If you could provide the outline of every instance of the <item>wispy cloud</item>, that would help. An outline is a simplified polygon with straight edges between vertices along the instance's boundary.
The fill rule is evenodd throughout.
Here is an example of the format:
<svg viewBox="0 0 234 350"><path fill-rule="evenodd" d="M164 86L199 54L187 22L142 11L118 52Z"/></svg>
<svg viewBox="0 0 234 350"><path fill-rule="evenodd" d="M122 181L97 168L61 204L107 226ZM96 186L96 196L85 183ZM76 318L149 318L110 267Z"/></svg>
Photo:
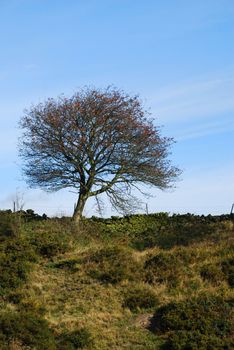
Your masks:
<svg viewBox="0 0 234 350"><path fill-rule="evenodd" d="M159 121L163 123L165 122L190 121L195 119L208 118L230 112L234 112L234 74L231 75L227 73L225 75L216 78L198 79L194 79L193 81L181 83L177 85L165 87L159 90L152 95L149 100L152 107L153 114L157 116Z"/></svg>
<svg viewBox="0 0 234 350"><path fill-rule="evenodd" d="M224 120L226 119L219 121L215 120L214 122L207 123L203 123L201 122L196 125L193 125L189 127L183 128L178 128L176 131L175 129L175 133L174 137L175 137L177 141L182 141L190 139L196 139L198 138L216 134L219 134L227 132L234 132L234 119L232 120Z"/></svg>

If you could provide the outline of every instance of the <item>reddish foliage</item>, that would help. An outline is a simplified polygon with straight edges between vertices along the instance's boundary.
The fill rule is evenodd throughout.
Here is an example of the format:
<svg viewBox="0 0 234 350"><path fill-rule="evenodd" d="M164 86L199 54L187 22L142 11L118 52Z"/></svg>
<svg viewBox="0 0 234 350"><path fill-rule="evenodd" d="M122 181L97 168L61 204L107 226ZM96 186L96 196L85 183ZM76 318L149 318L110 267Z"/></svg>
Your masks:
<svg viewBox="0 0 234 350"><path fill-rule="evenodd" d="M79 193L78 205L81 212L88 197L97 195L106 192L114 205L124 203L123 193L130 190L132 186L142 183L163 189L169 187L179 174L179 170L172 166L168 158L168 150L174 139L161 137L159 130L147 117L147 113L143 108L138 96L131 97L123 92L113 88L107 88L105 91L87 88L75 94L70 98L61 97L57 99L50 99L33 107L27 111L21 120L20 124L24 131L21 141L20 154L24 161L24 172L31 187L41 187L47 190L57 190L67 187L72 187L77 189Z"/></svg>

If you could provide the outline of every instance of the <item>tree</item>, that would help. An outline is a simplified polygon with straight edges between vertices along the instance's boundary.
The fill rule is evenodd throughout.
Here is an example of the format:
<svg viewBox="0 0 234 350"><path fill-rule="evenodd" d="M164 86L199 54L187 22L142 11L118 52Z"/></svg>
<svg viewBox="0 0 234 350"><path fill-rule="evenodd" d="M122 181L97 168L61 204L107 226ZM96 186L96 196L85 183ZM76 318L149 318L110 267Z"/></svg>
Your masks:
<svg viewBox="0 0 234 350"><path fill-rule="evenodd" d="M31 188L40 187L47 191L55 191L65 188L74 188L78 194L78 199L73 216L74 220L78 222L81 218L86 201L90 197L106 193L114 207L120 210L130 205L131 193L133 187L139 188L140 184L157 187L163 189L170 187L179 174L179 170L171 165L168 159L169 149L174 139L160 136L160 131L148 118L148 113L144 109L138 96L131 96L115 88L108 87L104 90L88 88L79 91L69 98L63 96L56 99L51 98L25 111L20 123L23 132L20 142L19 153L23 160L23 172Z"/></svg>

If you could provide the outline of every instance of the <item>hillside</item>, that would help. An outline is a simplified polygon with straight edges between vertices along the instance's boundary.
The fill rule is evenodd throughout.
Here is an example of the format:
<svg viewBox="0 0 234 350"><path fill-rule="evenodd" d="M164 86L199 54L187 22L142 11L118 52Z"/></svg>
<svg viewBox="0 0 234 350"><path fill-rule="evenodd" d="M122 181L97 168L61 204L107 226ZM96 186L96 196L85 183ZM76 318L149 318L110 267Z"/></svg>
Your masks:
<svg viewBox="0 0 234 350"><path fill-rule="evenodd" d="M165 213L145 215L135 215L122 218L101 219L95 218L87 219L77 228L69 218L49 219L45 216L41 217L30 211L13 214L5 211L0 212L0 301L1 305L0 318L0 349L72 350L76 349L97 350L112 350L200 349L232 349L234 345L233 338L233 320L234 252L233 248L234 218L227 215L215 217L210 216L176 215L170 217Z"/></svg>

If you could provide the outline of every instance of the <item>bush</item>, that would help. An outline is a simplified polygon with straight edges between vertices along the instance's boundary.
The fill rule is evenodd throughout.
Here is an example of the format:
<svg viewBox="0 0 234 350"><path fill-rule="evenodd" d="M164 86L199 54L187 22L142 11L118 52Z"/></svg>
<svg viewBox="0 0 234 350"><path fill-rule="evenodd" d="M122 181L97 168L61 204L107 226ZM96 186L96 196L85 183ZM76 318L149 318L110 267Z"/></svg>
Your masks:
<svg viewBox="0 0 234 350"><path fill-rule="evenodd" d="M98 251L98 252L87 258L85 260L87 272L91 277L98 280L103 283L110 283L114 284L126 279L132 280L140 275L141 269L141 265L134 260L130 251L123 248L117 247L112 247L110 248L102 249Z"/></svg>
<svg viewBox="0 0 234 350"><path fill-rule="evenodd" d="M123 306L128 308L132 311L136 311L139 309L150 309L154 307L158 304L158 299L154 293L149 289L143 288L136 288L128 291L125 295L124 299Z"/></svg>
<svg viewBox="0 0 234 350"><path fill-rule="evenodd" d="M0 212L0 237L1 241L4 240L5 237L14 236L14 233L10 219L10 215L9 215L6 213Z"/></svg>
<svg viewBox="0 0 234 350"><path fill-rule="evenodd" d="M200 221L199 218L195 219L190 218L189 216L185 216L181 215L182 216L172 216L171 223L166 232L162 232L158 235L157 240L157 244L160 248L165 249L169 249L175 246L187 246L192 244L195 242L203 240L207 238L214 230L213 226L209 222L205 221Z"/></svg>
<svg viewBox="0 0 234 350"><path fill-rule="evenodd" d="M14 289L22 285L22 283L26 282L28 274L31 268L32 263L36 261L36 256L32 248L28 243L28 242L22 239L8 239L8 240L0 244L0 277L1 275L0 284L0 293L7 289Z"/></svg>
<svg viewBox="0 0 234 350"><path fill-rule="evenodd" d="M50 263L49 266L55 268L66 270L68 270L70 272L76 272L78 269L77 265L78 266L82 261L82 259L74 258L70 259L66 259L58 261L54 263Z"/></svg>
<svg viewBox="0 0 234 350"><path fill-rule="evenodd" d="M131 247L140 251L142 251L146 249L152 248L158 245L158 238L162 228L163 231L163 225L161 229L161 227L157 228L149 228L146 230L135 235L134 239L132 240Z"/></svg>
<svg viewBox="0 0 234 350"><path fill-rule="evenodd" d="M0 211L0 241L4 241L5 239L12 238L18 236L19 232L19 226L20 222L19 221L20 217L16 214L12 214L11 211Z"/></svg>
<svg viewBox="0 0 234 350"><path fill-rule="evenodd" d="M158 231L162 225L168 222L168 213L158 213L154 214L144 215L145 214L130 215L123 217L118 217L112 216L111 219L106 219L93 217L87 220L93 225L95 223L99 227L101 231L108 235L108 232L111 237L115 236L119 236L123 235L126 236L126 232L133 238L133 242L136 240L143 238L143 233L149 230L151 232L152 229Z"/></svg>
<svg viewBox="0 0 234 350"><path fill-rule="evenodd" d="M74 332L66 332L62 334L58 337L58 350L72 350L81 349L91 344L92 344L92 338L90 334L86 329L82 328L83 329L72 331Z"/></svg>
<svg viewBox="0 0 234 350"><path fill-rule="evenodd" d="M212 335L206 335L202 334L198 331L190 331L192 332L184 331L173 332L173 333L169 335L168 339L165 344L161 348L164 350L229 350L233 349L234 343L228 340L223 340L216 336Z"/></svg>
<svg viewBox="0 0 234 350"><path fill-rule="evenodd" d="M171 287L176 287L179 281L179 275L181 271L182 267L181 261L175 253L171 252L161 252L156 255L150 258L146 261L144 266L146 271L145 278L147 283L167 283Z"/></svg>
<svg viewBox="0 0 234 350"><path fill-rule="evenodd" d="M233 288L234 286L234 258L230 258L222 262L222 269L223 273L224 273L229 285Z"/></svg>
<svg viewBox="0 0 234 350"><path fill-rule="evenodd" d="M128 241L131 247L140 250L157 246L164 249L169 249L175 246L187 246L196 242L209 238L213 239L213 234L217 232L219 229L226 230L227 223L233 225L229 215L225 216L201 216L189 214L183 215L175 215L169 216L168 213L155 213L146 215L142 214L126 216L122 218L118 217L113 217L110 219L92 218L86 220L86 224L90 224L90 234L98 232L98 236L104 238L113 239L113 237L121 237ZM94 226L96 230L92 230Z"/></svg>
<svg viewBox="0 0 234 350"><path fill-rule="evenodd" d="M24 222L37 221L49 220L46 214L44 214L41 216L38 214L33 211L35 210L29 209L25 210L27 211L21 211L21 214L23 218L26 221Z"/></svg>
<svg viewBox="0 0 234 350"><path fill-rule="evenodd" d="M159 308L156 311L152 320L152 324L151 328L154 333L165 333L169 331L196 331L206 335L213 335L222 338L227 337L231 332L232 327L231 306L232 301L229 302L224 300L220 297L207 296L195 299L195 298L182 302L173 302Z"/></svg>
<svg viewBox="0 0 234 350"><path fill-rule="evenodd" d="M55 232L45 232L34 235L30 238L31 243L35 248L36 252L44 257L50 258L56 256L56 255L65 253L69 248L70 244L69 246L70 241L68 236L67 235Z"/></svg>
<svg viewBox="0 0 234 350"><path fill-rule="evenodd" d="M50 329L47 321L39 317L35 313L29 312L18 312L8 311L0 314L0 338L3 344L8 345L13 339L17 341L24 346L38 350L56 350L54 335Z"/></svg>
<svg viewBox="0 0 234 350"><path fill-rule="evenodd" d="M223 281L225 276L224 275L221 268L217 265L209 263L210 264L206 264L201 267L200 274L202 278L202 279L214 284L218 284L219 282Z"/></svg>
<svg viewBox="0 0 234 350"><path fill-rule="evenodd" d="M224 220L228 220L226 218L207 216L208 217L200 216L196 216L191 214L181 215L173 215L170 217L164 213L160 215L154 214L146 216L143 216L145 223L143 227L141 227L141 231L137 231L132 241L131 245L135 248L141 250L157 246L163 249L169 249L175 246L187 246L195 242L205 239L213 234L217 229L221 227L220 223Z"/></svg>

